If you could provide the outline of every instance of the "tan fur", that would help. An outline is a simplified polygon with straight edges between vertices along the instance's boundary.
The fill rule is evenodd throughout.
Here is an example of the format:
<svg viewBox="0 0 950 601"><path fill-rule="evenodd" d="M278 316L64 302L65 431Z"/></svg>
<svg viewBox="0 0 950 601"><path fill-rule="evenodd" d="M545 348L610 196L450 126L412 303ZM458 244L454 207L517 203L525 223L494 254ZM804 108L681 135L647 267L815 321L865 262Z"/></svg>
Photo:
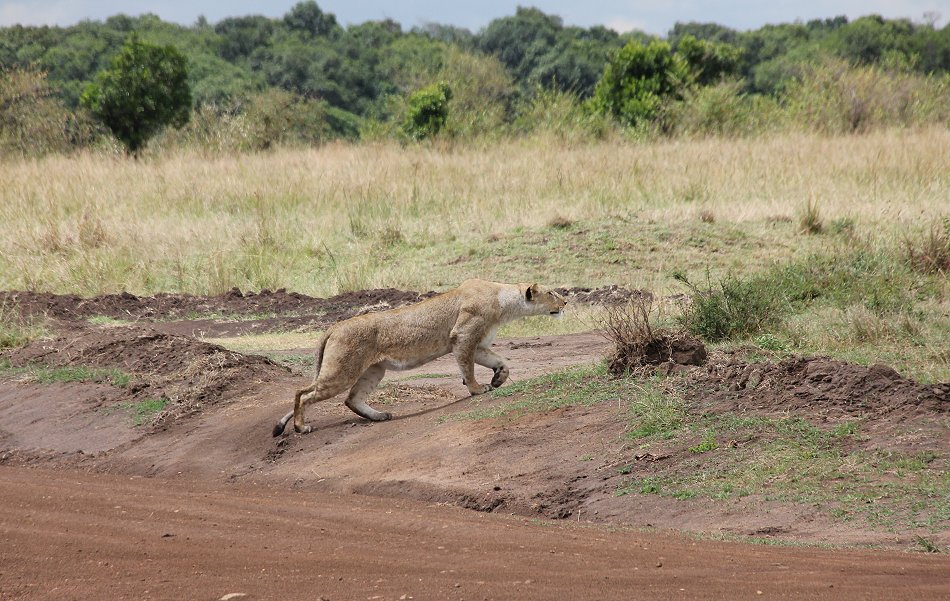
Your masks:
<svg viewBox="0 0 950 601"><path fill-rule="evenodd" d="M472 395L482 394L504 383L509 373L505 360L489 349L500 326L515 319L531 315L559 314L566 302L559 294L536 284L505 284L472 279L464 282L457 288L410 306L356 317L337 323L326 332L317 352L317 372L312 385L295 393L294 411L282 417L274 429L274 436L281 434L292 416L296 432L308 433L312 429L305 424L304 413L307 404L328 399L349 389L346 405L362 417L376 421L390 420L392 414L376 411L364 401L378 384L387 369L402 370L415 368L452 351L456 359L464 382ZM491 384L480 384L475 380L474 363L493 369L494 375Z"/></svg>

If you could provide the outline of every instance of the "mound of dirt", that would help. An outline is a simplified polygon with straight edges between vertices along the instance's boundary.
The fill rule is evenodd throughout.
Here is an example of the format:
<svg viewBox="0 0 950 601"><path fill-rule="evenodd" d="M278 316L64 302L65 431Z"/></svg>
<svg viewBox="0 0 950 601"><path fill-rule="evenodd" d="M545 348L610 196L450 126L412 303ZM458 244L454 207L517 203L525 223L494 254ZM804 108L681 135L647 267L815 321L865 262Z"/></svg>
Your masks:
<svg viewBox="0 0 950 601"><path fill-rule="evenodd" d="M611 285L598 288L585 288L581 287L563 288L557 288L556 291L570 301L576 303L603 306L611 306L622 305L630 301L649 300L653 298L652 292L644 290L631 290L615 285Z"/></svg>
<svg viewBox="0 0 950 601"><path fill-rule="evenodd" d="M103 316L123 320L178 319L188 317L216 315L243 315L301 313L338 314L349 314L366 307L391 308L415 302L434 294L402 291L390 288L346 293L325 299L313 297L280 289L274 292L264 289L258 293L250 292L244 293L235 288L225 294L217 296L199 296L161 293L154 296L137 296L126 292L87 298L71 295L28 292L0 292L0 303L16 304L24 315L42 315L66 321L85 319L94 316Z"/></svg>
<svg viewBox="0 0 950 601"><path fill-rule="evenodd" d="M132 376L124 394L116 402L123 402L162 398L170 401L162 417L172 417L189 413L203 406L216 403L232 394L243 391L259 383L271 381L286 375L287 370L266 358L238 353L190 338L167 334L143 327L133 326L85 330L79 333L50 340L40 340L2 355L14 368L35 365L55 367L115 368Z"/></svg>
<svg viewBox="0 0 950 601"><path fill-rule="evenodd" d="M950 413L950 384L925 385L904 377L888 366L877 364L867 367L823 357L795 357L776 363L746 363L739 361L711 362L706 369L692 377L694 395L722 410L757 410L783 412L793 411L822 415L837 414L878 417L885 415L897 419L923 412Z"/></svg>
<svg viewBox="0 0 950 601"><path fill-rule="evenodd" d="M617 376L647 366L661 366L667 374L677 370L675 366L701 366L706 363L708 354L704 344L697 338L684 334L657 330L652 337L618 342L608 358L608 370Z"/></svg>

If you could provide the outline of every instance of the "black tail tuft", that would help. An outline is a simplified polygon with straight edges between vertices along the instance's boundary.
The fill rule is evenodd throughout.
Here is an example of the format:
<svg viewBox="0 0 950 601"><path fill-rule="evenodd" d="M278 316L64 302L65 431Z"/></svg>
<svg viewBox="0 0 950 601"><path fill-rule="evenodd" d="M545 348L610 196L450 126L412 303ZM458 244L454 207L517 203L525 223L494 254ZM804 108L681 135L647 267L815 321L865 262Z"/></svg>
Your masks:
<svg viewBox="0 0 950 601"><path fill-rule="evenodd" d="M286 423L282 421L278 421L274 428L272 432L272 437L278 437L285 431Z"/></svg>

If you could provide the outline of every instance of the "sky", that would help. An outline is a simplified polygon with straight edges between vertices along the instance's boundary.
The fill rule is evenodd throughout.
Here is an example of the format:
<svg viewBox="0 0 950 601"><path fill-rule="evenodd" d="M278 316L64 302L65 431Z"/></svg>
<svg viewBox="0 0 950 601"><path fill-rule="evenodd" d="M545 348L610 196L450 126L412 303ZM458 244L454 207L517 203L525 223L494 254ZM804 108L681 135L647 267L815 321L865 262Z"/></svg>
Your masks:
<svg viewBox="0 0 950 601"><path fill-rule="evenodd" d="M591 0L584 2L565 0L484 0L480 1L414 0L396 2L380 0L318 0L318 5L345 25L386 18L393 18L406 29L429 22L434 22L464 27L476 32L495 18L512 15L518 5L534 6L547 13L561 16L565 24L583 26L604 25L621 32L637 29L664 36L676 22L714 22L740 30L756 29L768 23L781 23L846 15L850 20L869 13L891 18L906 17L920 23L936 15L936 24L943 27L950 16L950 0L771 0L740 0L715 2L707 0ZM201 15L213 23L226 17L259 14L274 17L282 15L299 0L271 0L267 2L241 0L0 0L0 25L71 25L83 20L99 20L120 13L136 16L145 13L155 13L164 20L190 25Z"/></svg>

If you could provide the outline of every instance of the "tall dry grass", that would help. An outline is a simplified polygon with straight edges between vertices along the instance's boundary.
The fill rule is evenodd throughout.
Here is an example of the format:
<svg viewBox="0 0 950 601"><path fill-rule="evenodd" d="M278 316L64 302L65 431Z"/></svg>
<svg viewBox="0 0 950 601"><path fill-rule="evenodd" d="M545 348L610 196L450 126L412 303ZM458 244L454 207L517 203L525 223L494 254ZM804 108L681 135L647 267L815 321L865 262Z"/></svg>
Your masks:
<svg viewBox="0 0 950 601"><path fill-rule="evenodd" d="M545 226L555 215L569 220L615 218L672 222L697 219L704 212L721 221L768 225L775 218L789 218L811 201L828 221L843 217L895 237L950 210L950 130L893 130L860 136L786 135L757 139L680 141L640 144L609 141L569 147L543 139L505 141L489 146L441 145L404 147L394 143L345 145L213 158L190 152L136 161L93 154L4 162L0 167L0 289L29 289L87 294L128 290L137 293L164 291L215 293L231 288L288 288L319 296L367 286L436 287L452 283L433 280L427 265L402 261L414 249L457 241L481 243L490 235Z"/></svg>

